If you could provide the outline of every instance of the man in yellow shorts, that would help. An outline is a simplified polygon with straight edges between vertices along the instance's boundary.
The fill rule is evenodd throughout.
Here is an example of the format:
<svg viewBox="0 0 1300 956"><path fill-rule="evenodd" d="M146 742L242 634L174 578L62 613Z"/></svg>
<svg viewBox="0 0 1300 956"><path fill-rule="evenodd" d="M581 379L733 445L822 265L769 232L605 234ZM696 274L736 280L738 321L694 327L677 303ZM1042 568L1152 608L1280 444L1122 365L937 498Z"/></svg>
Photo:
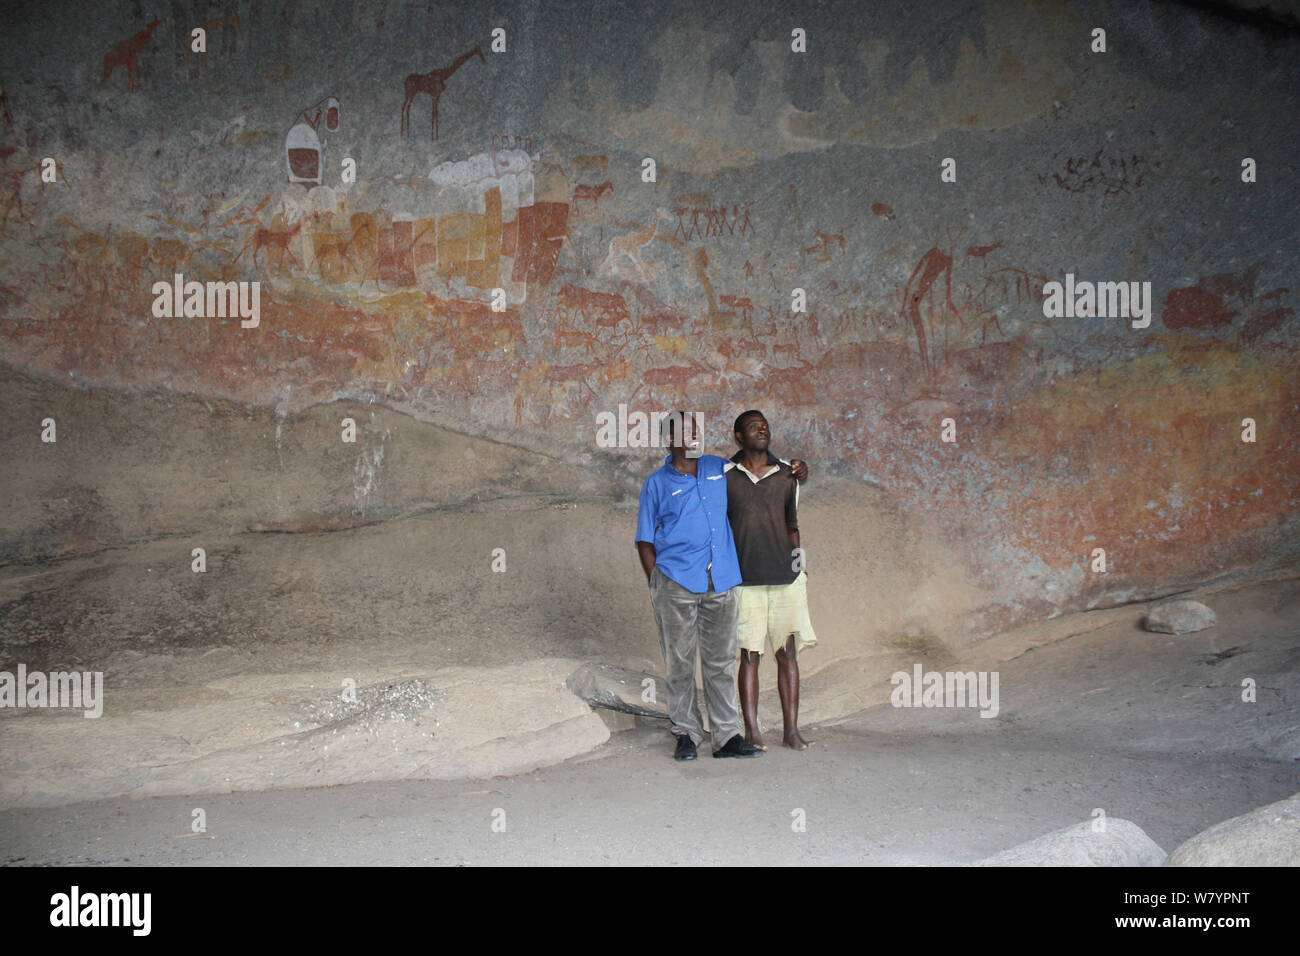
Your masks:
<svg viewBox="0 0 1300 956"><path fill-rule="evenodd" d="M798 485L787 462L769 453L770 427L762 413L754 409L740 414L733 427L739 448L727 470L728 513L743 581L736 591L739 603L737 637L741 655L738 678L738 691L747 742L763 747L757 716L759 659L764 650L774 647L778 673L778 688L783 714L783 744L798 751L809 746L798 730L799 681L798 652L817 643L808 613L806 583L797 519Z"/></svg>

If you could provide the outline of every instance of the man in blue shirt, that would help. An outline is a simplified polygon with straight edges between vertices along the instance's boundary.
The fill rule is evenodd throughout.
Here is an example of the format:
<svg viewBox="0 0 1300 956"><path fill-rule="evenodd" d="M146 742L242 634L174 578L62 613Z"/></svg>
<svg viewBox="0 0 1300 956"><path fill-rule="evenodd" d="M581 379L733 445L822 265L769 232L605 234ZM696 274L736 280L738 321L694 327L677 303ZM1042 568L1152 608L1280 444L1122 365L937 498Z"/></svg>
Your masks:
<svg viewBox="0 0 1300 956"><path fill-rule="evenodd" d="M704 733L696 699L695 658L698 647L715 757L750 757L763 752L746 741L741 730L736 678L738 604L733 588L742 580L728 516L725 471L729 463L721 457L701 454L696 418L677 411L664 421L671 453L664 465L647 477L640 495L636 540L639 556L648 580L665 659L667 707L676 741L675 759L694 760Z"/></svg>

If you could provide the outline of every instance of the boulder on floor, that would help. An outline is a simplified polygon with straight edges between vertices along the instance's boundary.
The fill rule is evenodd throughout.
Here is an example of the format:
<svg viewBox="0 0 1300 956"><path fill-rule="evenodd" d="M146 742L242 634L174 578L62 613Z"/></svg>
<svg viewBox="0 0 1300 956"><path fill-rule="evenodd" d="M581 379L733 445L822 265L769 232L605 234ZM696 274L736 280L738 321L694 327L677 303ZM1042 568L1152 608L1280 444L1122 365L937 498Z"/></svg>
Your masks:
<svg viewBox="0 0 1300 956"><path fill-rule="evenodd" d="M1143 623L1146 630L1161 633L1181 634L1190 633L1214 626L1218 622L1214 611L1200 602L1192 600L1176 600L1157 605L1149 611Z"/></svg>
<svg viewBox="0 0 1300 956"><path fill-rule="evenodd" d="M1160 866L1166 858L1165 852L1134 823L1118 818L1105 818L1104 829L1094 829L1101 821L1087 821L1052 832L975 862L972 866L1065 866L1088 867L1133 866Z"/></svg>
<svg viewBox="0 0 1300 956"><path fill-rule="evenodd" d="M1245 866L1256 867L1279 866L1300 867L1300 793L1289 798L1267 805L1249 813L1223 821L1201 832L1178 847L1165 862L1165 866Z"/></svg>

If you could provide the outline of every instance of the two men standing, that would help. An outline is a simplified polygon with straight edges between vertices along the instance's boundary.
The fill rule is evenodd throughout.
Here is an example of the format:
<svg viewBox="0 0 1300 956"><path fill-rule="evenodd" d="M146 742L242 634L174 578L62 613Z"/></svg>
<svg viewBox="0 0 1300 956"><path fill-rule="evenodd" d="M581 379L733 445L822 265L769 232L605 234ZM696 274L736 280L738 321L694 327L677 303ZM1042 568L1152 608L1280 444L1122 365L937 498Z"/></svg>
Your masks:
<svg viewBox="0 0 1300 956"><path fill-rule="evenodd" d="M695 417L676 412L663 422L671 454L663 466L646 478L639 500L636 545L649 585L665 659L667 706L677 744L674 756L680 760L695 759L704 734L696 700L695 657L698 647L715 757L754 756L762 752L756 724L757 656L767 635L769 618L780 627L790 618L783 609L774 618L771 580L772 519L760 517L779 504L782 516L794 516L798 493L789 506L777 487L807 476L804 462L765 468L743 456L767 454L765 442L754 436L748 449L736 430L747 477L757 488L770 474L778 479L763 486L757 499L739 484L737 515L746 534L740 553L757 561L750 574L739 560L730 514L728 472L738 466L714 455L702 455ZM741 732L740 698L736 681L737 629L743 614L750 643L758 642L750 684L753 690L745 720L748 739ZM793 665L796 648L816 643L807 627L808 640L788 642L785 633L776 637L779 666ZM787 712L786 743L801 750L802 740ZM797 541L797 517L793 529L783 526L787 541ZM758 413L746 412L736 424L749 424ZM794 665L794 707L797 714L797 669ZM787 687L788 670L781 670L781 687ZM755 431L768 438L765 421ZM790 548L781 544L788 567ZM738 590L742 581L754 587Z"/></svg>

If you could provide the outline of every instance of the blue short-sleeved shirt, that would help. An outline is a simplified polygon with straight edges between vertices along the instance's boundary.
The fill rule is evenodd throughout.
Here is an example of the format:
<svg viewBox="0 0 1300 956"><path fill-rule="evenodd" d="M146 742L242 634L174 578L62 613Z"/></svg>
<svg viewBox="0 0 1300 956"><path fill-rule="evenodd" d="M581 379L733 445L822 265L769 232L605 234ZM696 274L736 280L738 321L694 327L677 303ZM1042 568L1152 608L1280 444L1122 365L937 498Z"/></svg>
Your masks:
<svg viewBox="0 0 1300 956"><path fill-rule="evenodd" d="M698 593L707 592L710 573L716 592L724 592L741 583L740 569L728 516L727 482L724 472L728 463L724 458L703 454L697 460L697 476L684 475L672 467L670 454L664 465L647 477L640 495L636 540L650 542L655 546L656 564L665 575L686 589Z"/></svg>

